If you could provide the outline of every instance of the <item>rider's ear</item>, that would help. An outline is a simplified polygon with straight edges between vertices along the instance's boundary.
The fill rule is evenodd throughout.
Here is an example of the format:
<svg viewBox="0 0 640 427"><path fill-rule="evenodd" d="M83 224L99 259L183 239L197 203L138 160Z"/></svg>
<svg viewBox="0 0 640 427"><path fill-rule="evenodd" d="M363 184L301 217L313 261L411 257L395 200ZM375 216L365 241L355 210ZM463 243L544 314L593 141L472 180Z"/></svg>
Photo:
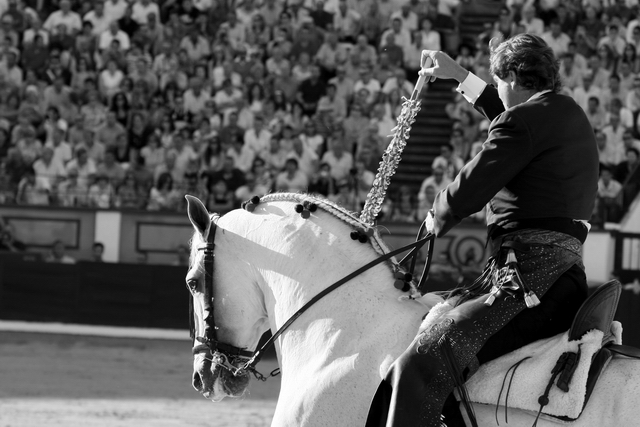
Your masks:
<svg viewBox="0 0 640 427"><path fill-rule="evenodd" d="M188 205L187 209L189 218L196 231L205 239L206 239L210 229L211 221L209 214L204 204L196 197L189 195L185 195Z"/></svg>

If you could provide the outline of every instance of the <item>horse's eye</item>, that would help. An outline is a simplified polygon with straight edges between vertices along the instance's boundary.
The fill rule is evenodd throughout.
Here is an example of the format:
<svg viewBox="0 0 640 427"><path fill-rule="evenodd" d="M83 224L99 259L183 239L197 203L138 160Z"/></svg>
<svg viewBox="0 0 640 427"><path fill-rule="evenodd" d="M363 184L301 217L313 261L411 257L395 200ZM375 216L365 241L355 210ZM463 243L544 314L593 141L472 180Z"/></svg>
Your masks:
<svg viewBox="0 0 640 427"><path fill-rule="evenodd" d="M196 279L189 279L188 281L187 279L187 284L188 288L192 291L195 291L198 283Z"/></svg>

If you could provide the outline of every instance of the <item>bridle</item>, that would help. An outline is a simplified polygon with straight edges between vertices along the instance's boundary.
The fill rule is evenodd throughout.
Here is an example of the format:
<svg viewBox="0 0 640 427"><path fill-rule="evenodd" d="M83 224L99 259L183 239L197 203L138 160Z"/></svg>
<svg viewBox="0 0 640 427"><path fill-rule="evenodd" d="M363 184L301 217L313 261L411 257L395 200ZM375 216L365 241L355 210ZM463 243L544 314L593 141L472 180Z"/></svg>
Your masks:
<svg viewBox="0 0 640 427"><path fill-rule="evenodd" d="M265 381L269 377L279 375L279 369L274 370L267 377L258 372L255 367L265 353L275 342L280 335L301 315L309 308L322 298L347 282L373 267L405 251L410 251L398 264L398 268L411 259L408 276L408 281L412 279L419 252L423 245L429 241L426 262L417 286L420 290L426 279L432 259L435 235L430 233L421 237L426 227L423 221L415 241L402 247L381 255L377 258L339 280L320 292L299 309L257 350L251 351L218 341L214 316L213 289L215 234L218 227L216 222L221 216L214 216L212 220L206 244L198 249L204 252L205 285L204 290L204 330L202 336L195 336L195 329L193 307L193 296L190 300L191 316L191 338L199 343L193 347L192 351L194 355L202 353L214 364L228 371L235 376L244 376L251 372L258 380Z"/></svg>

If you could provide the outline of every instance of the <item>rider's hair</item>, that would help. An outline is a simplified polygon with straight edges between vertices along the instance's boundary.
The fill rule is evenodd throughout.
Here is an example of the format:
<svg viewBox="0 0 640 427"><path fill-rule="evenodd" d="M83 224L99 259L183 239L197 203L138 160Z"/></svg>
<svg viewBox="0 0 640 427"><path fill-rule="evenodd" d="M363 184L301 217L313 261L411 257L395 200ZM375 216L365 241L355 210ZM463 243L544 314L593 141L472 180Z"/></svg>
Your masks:
<svg viewBox="0 0 640 427"><path fill-rule="evenodd" d="M531 34L519 34L501 43L491 52L490 63L490 73L504 80L510 72L514 72L517 84L524 89L536 91L551 90L558 93L562 87L559 71L559 65L553 51L541 37Z"/></svg>

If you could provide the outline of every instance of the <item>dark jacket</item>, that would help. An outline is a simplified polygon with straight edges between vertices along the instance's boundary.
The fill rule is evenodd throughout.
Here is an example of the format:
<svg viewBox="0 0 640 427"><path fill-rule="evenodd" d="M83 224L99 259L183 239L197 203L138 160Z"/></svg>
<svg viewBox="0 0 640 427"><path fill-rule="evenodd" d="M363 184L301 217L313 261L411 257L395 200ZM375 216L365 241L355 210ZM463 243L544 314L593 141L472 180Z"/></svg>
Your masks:
<svg viewBox="0 0 640 427"><path fill-rule="evenodd" d="M436 234L441 237L464 218L481 210L488 202L487 222L489 226L508 227L510 223L526 220L561 218L590 220L597 191L598 173L598 154L593 130L583 110L570 97L550 92L530 101L505 110L494 87L488 84L474 106L492 121L482 151L467 164L452 183L436 197L434 204Z"/></svg>

